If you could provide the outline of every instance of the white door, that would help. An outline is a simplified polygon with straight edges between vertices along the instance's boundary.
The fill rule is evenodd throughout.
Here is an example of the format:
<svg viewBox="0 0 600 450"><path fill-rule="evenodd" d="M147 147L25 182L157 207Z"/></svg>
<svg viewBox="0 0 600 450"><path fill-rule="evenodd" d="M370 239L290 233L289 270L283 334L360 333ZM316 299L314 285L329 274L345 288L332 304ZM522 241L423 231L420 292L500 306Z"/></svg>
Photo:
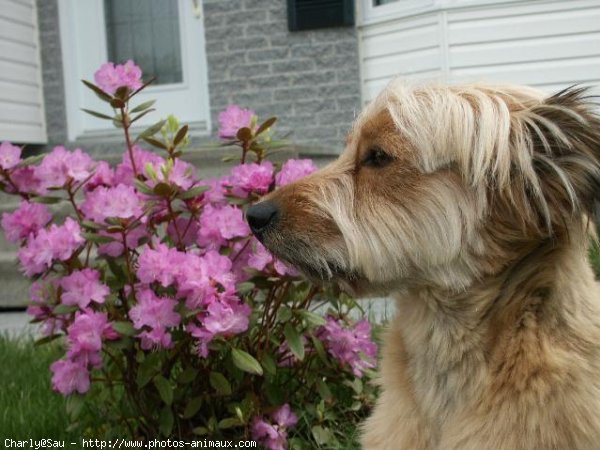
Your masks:
<svg viewBox="0 0 600 450"><path fill-rule="evenodd" d="M210 129L209 105L203 20L190 0L59 0L60 22L67 110L68 134L70 140L93 138L109 139L120 134L112 127L111 123L83 113L81 108L103 111L108 107L81 83L81 79L93 81L94 72L106 61L121 63L131 58L144 70L144 80L155 76L156 82L136 96L136 104L156 98L155 111L145 116L138 123L138 127L143 128L170 114L176 115L182 122L187 123L196 131L207 133Z"/></svg>

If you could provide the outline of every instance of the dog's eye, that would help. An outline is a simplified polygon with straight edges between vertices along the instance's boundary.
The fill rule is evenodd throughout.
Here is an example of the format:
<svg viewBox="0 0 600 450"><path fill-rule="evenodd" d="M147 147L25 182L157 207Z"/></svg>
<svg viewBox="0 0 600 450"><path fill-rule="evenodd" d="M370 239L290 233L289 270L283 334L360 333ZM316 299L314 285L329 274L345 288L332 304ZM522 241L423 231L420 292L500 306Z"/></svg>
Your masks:
<svg viewBox="0 0 600 450"><path fill-rule="evenodd" d="M369 149L365 157L362 162L363 166L365 166L377 168L381 168L386 166L393 161L394 158L382 149L376 146Z"/></svg>

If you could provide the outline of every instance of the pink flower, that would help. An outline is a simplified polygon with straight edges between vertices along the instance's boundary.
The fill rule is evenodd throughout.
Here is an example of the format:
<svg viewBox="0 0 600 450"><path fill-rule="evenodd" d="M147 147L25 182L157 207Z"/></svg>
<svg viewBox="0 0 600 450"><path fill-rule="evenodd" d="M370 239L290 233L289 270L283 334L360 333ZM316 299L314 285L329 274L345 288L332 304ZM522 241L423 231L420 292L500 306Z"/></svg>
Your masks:
<svg viewBox="0 0 600 450"><path fill-rule="evenodd" d="M118 337L108 321L107 314L98 312L87 311L77 313L74 322L67 328L67 340L69 348L67 354L69 359L83 362L86 364L90 364L94 367L99 367L102 363L100 354L103 339L114 339Z"/></svg>
<svg viewBox="0 0 600 450"><path fill-rule="evenodd" d="M292 412L290 406L286 403L270 415L272 420L271 422L262 417L256 416L253 421L252 426L252 437L269 450L283 450L287 449L287 430L294 427L298 420L297 416Z"/></svg>
<svg viewBox="0 0 600 450"><path fill-rule="evenodd" d="M179 159L176 159L166 179L162 170L157 170L158 180L167 183L173 184L184 190L188 190L196 181L196 169L190 164ZM156 183L147 183L152 186Z"/></svg>
<svg viewBox="0 0 600 450"><path fill-rule="evenodd" d="M231 139L235 138L237 133L240 128L249 127L251 126L252 117L256 115L253 110L243 109L236 105L231 104L225 110L219 113L218 118L220 126L218 133L219 137L225 139Z"/></svg>
<svg viewBox="0 0 600 450"><path fill-rule="evenodd" d="M215 248L236 237L244 237L250 235L250 230L243 216L242 210L233 206L229 205L221 207L214 207L211 205L206 205L200 217L200 229L198 235L198 244L210 248Z"/></svg>
<svg viewBox="0 0 600 450"><path fill-rule="evenodd" d="M49 154L45 156L40 165L35 168L35 175L40 181L42 190L53 187L63 187L69 180L73 180L77 182L83 181L91 175L95 164L91 157L79 149L70 152L61 146L57 146Z"/></svg>
<svg viewBox="0 0 600 450"><path fill-rule="evenodd" d="M275 176L276 186L283 186L292 183L313 173L318 169L310 159L302 159L300 160L290 159L283 164L280 172Z"/></svg>
<svg viewBox="0 0 600 450"><path fill-rule="evenodd" d="M181 236L181 244L187 247L191 246L196 242L199 229L198 223L195 219L186 217L177 217L174 222L169 222L167 229L167 233L174 243L180 243L179 239Z"/></svg>
<svg viewBox="0 0 600 450"><path fill-rule="evenodd" d="M89 373L84 363L61 359L61 360L56 361L50 366L50 370L53 372L52 381L52 385L54 390L66 396L76 392L83 394L89 390L90 386L90 380Z"/></svg>
<svg viewBox="0 0 600 450"><path fill-rule="evenodd" d="M78 223L71 218L67 218L64 224L60 226L52 224L49 229L40 229L38 233L35 237L30 238L26 246L21 248L18 253L20 261L26 275L31 276L42 272L51 266L53 260L67 261L73 254L85 241L81 234L81 229Z"/></svg>
<svg viewBox="0 0 600 450"><path fill-rule="evenodd" d="M216 206L217 205L221 206L227 204L226 197L227 191L224 186L229 183L229 176L224 176L226 177L207 179L203 180L199 182L199 186L209 186L210 190L206 191L203 195L203 198L209 203Z"/></svg>
<svg viewBox="0 0 600 450"><path fill-rule="evenodd" d="M55 301L55 287L53 281L48 282L36 281L32 283L30 290L30 298L31 302L27 309L28 314L34 317L35 320L44 320L48 319L52 311L50 303Z"/></svg>
<svg viewBox="0 0 600 450"><path fill-rule="evenodd" d="M114 172L107 162L102 161L97 164L95 169L94 174L85 185L84 188L86 191L90 191L100 186L109 187L113 185L114 181Z"/></svg>
<svg viewBox="0 0 600 450"><path fill-rule="evenodd" d="M156 347L167 348L171 346L171 335L165 330L169 327L173 327L179 325L181 318L178 313L174 311L177 304L176 300L168 297L158 297L151 289L142 289L137 292L137 304L131 308L129 315L136 329L141 329L145 327L149 327L150 331L145 330L138 336L141 340L141 347L146 350Z"/></svg>
<svg viewBox="0 0 600 450"><path fill-rule="evenodd" d="M47 207L44 205L36 203L30 203L27 201L22 201L18 209L11 213L3 213L1 223L3 229L7 240L11 242L16 242L29 236L30 234L34 234L48 223L52 217Z"/></svg>
<svg viewBox="0 0 600 450"><path fill-rule="evenodd" d="M248 259L248 266L260 271L265 271L268 265L272 263L276 273L281 276L288 275L293 276L297 276L298 272L294 269L288 266L280 260L274 257L269 250L260 243L261 242L255 241L255 251Z"/></svg>
<svg viewBox="0 0 600 450"><path fill-rule="evenodd" d="M324 343L329 353L341 363L349 366L357 377L362 377L362 374L365 369L375 367L377 352L377 346L371 339L371 330L369 322L364 319L354 324L352 328L343 327L338 320L328 316L326 325L320 328L318 332L318 336Z"/></svg>
<svg viewBox="0 0 600 450"><path fill-rule="evenodd" d="M42 187L41 182L36 173L36 168L30 166L14 169L9 176L19 192L30 193L38 193L42 194L46 192ZM14 193L14 188L10 185L6 187L8 192Z"/></svg>
<svg viewBox="0 0 600 450"><path fill-rule="evenodd" d="M140 68L134 64L133 60L129 60L124 64L116 64L109 62L103 64L95 73L94 78L97 85L105 92L111 95L113 95L119 87L127 87L131 90L138 90L142 85L142 72Z"/></svg>
<svg viewBox="0 0 600 450"><path fill-rule="evenodd" d="M175 249L171 249L163 244L157 244L154 250L147 246L143 249L138 261L137 275L140 281L147 284L157 281L163 286L166 287L174 283L176 277L179 272L182 262L185 257L185 253L180 252Z"/></svg>
<svg viewBox="0 0 600 450"><path fill-rule="evenodd" d="M0 144L0 168L6 170L14 168L21 160L21 148L10 143L5 141Z"/></svg>
<svg viewBox="0 0 600 450"><path fill-rule="evenodd" d="M165 160L158 155L135 145L133 148L133 156L138 174L144 174L146 165L150 163L157 173L160 172L160 166L164 164ZM134 184L134 175L130 157L128 152L123 152L122 161L116 168L113 183L116 184L120 183L133 186Z"/></svg>
<svg viewBox="0 0 600 450"><path fill-rule="evenodd" d="M116 239L115 241L99 245L98 249L98 253L102 255L106 255L114 257L120 256L123 252L123 246L122 239L119 233L110 233L105 231L101 231L98 233L102 236L112 237ZM127 248L132 249L138 247L142 239L148 237L147 231L144 226L138 226L138 227L128 230L125 241L126 241Z"/></svg>
<svg viewBox="0 0 600 450"><path fill-rule="evenodd" d="M106 297L109 295L110 291L108 287L100 281L100 274L97 270L86 268L79 271L75 271L70 275L64 277L60 280L60 284L63 289L61 299L63 304L70 305L77 305L82 309L86 308L92 301L99 303L104 303Z"/></svg>
<svg viewBox="0 0 600 450"><path fill-rule="evenodd" d="M99 223L104 223L106 218L114 218L129 219L141 216L143 211L140 199L133 187L120 184L112 188L99 187L87 193L81 209L87 218Z"/></svg>
<svg viewBox="0 0 600 450"><path fill-rule="evenodd" d="M273 164L267 161L260 164L254 163L240 164L232 169L229 181L233 188L232 193L237 196L244 198L248 196L248 193L255 192L259 194L264 194L268 192L269 188L273 181Z"/></svg>
<svg viewBox="0 0 600 450"><path fill-rule="evenodd" d="M241 333L247 330L249 322L249 317L252 309L246 304L242 303L237 297L230 297L225 301L216 301L210 304L207 309L207 314L203 319L203 324L206 330L212 334L228 337Z"/></svg>

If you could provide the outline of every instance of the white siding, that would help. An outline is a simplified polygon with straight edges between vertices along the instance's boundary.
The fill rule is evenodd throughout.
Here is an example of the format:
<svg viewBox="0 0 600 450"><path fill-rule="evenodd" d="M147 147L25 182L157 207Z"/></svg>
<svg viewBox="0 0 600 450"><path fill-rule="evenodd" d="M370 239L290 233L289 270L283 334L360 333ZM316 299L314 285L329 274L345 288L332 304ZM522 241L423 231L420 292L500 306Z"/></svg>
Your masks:
<svg viewBox="0 0 600 450"><path fill-rule="evenodd" d="M47 142L41 75L37 21L37 13L34 0L0 0L0 141L6 140L19 143L43 143Z"/></svg>
<svg viewBox="0 0 600 450"><path fill-rule="evenodd" d="M430 20L438 20L439 41L440 77L450 82L481 81L508 82L531 85L552 92L577 83L592 86L593 93L600 93L600 0L490 2L486 0L473 1L459 0L446 2L440 1L436 10L429 13ZM384 21L364 26L361 31L363 78L363 99L368 102L395 74L411 78L411 74L401 67L387 66L384 70L385 61L364 42L366 36L378 33L379 28L389 30L401 22L405 28L422 19L418 14L402 19ZM404 42L398 47L397 59L401 59L408 43ZM403 35L403 40L420 42L421 38L416 35ZM370 79L377 79L380 83L374 88ZM413 31L422 32L421 27L415 27ZM395 45L389 41L388 46Z"/></svg>

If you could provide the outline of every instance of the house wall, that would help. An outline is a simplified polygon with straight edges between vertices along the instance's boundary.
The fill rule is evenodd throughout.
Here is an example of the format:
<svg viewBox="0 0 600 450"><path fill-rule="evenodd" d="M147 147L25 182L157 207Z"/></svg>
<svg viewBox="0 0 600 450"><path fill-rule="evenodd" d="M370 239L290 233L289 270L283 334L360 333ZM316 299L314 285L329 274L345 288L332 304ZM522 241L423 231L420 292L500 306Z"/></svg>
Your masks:
<svg viewBox="0 0 600 450"><path fill-rule="evenodd" d="M402 4L392 4L387 8L393 8L395 13L373 18L365 17L359 26L360 34L363 100L368 102L396 75L422 80L440 80L452 83L480 81L505 82L530 85L552 93L574 84L591 85L593 93L600 93L600 2L593 0L556 1L549 0L437 0L420 9L402 9Z"/></svg>
<svg viewBox="0 0 600 450"><path fill-rule="evenodd" d="M278 130L282 133L291 133L289 140L314 152L330 154L339 152L356 111L360 108L360 86L357 33L354 27L290 33L287 29L286 0L203 0L203 18L206 30L206 50L208 62L210 107L212 119L213 135L218 125L217 114L232 102L255 110L263 119L274 114L279 117ZM97 140L68 142L65 111L63 74L57 0L37 0L43 65L44 96L47 107L48 139L49 145L66 144L71 147L81 146L91 153L107 154L121 151L114 143ZM201 144L214 138L206 136L196 138L192 143Z"/></svg>
<svg viewBox="0 0 600 450"><path fill-rule="evenodd" d="M46 133L44 107L42 96L42 81L40 75L40 60L36 6L34 0L23 0L19 2L3 2L0 13L0 140L9 140L14 142L33 143L44 143L46 139Z"/></svg>
<svg viewBox="0 0 600 450"><path fill-rule="evenodd" d="M287 28L286 0L203 0L209 77L209 87L213 124L217 124L217 113L232 102L255 109L260 116L277 115L280 120L278 130L293 132L293 141L297 143L340 150L355 114L360 109L360 83L357 32L355 27L296 32L290 33Z"/></svg>

